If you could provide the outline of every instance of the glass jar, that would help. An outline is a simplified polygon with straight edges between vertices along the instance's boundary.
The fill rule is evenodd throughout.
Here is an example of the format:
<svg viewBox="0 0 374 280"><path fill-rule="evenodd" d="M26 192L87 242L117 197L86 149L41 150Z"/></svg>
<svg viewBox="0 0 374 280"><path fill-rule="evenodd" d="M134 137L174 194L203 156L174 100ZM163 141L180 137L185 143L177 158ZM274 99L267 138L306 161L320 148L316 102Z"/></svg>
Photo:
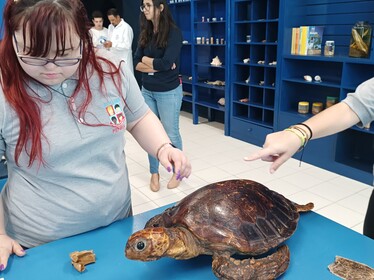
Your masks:
<svg viewBox="0 0 374 280"><path fill-rule="evenodd" d="M369 56L370 51L371 37L372 29L368 22L360 21L354 25L352 29L351 36L349 51L349 56L351 57L364 58L368 58Z"/></svg>
<svg viewBox="0 0 374 280"><path fill-rule="evenodd" d="M327 96L326 101L326 108L328 108L336 104L337 102L338 104L338 99L337 97Z"/></svg>
<svg viewBox="0 0 374 280"><path fill-rule="evenodd" d="M317 114L323 110L323 103L321 102L313 102L312 107L312 114Z"/></svg>
<svg viewBox="0 0 374 280"><path fill-rule="evenodd" d="M327 56L334 56L335 48L335 42L333 41L326 41L325 44L324 51L324 55Z"/></svg>
<svg viewBox="0 0 374 280"><path fill-rule="evenodd" d="M298 113L303 114L307 114L309 111L309 102L305 101L300 101L298 104Z"/></svg>

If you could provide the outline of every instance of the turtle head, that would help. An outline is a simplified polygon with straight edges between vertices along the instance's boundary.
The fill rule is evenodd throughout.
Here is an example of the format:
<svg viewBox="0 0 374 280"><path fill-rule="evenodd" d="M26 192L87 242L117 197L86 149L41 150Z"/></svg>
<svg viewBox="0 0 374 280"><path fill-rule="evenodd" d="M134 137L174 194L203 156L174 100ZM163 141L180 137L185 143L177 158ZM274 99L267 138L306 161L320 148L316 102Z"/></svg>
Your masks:
<svg viewBox="0 0 374 280"><path fill-rule="evenodd" d="M150 261L156 260L164 256L168 249L170 244L170 239L168 233L166 229L162 227L150 227L136 232L130 236L127 242L125 250L125 256L128 258L133 260Z"/></svg>

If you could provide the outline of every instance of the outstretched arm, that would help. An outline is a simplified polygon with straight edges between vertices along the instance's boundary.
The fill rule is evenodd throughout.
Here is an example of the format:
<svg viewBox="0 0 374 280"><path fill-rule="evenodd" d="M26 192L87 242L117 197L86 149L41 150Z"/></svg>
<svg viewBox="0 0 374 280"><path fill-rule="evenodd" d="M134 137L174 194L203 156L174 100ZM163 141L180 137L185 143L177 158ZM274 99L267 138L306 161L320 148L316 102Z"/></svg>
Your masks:
<svg viewBox="0 0 374 280"><path fill-rule="evenodd" d="M262 149L246 157L245 160L252 161L252 160L261 159L265 161L273 162L270 167L270 173L274 173L280 166L297 152L301 146L300 137L295 133L286 130L268 134ZM315 139L334 134L350 127L360 122L359 118L353 110L344 102L340 102L316 115L304 122L308 126L309 126L313 134L311 138ZM310 132L305 127L298 125L294 125L307 133L307 139L310 139Z"/></svg>

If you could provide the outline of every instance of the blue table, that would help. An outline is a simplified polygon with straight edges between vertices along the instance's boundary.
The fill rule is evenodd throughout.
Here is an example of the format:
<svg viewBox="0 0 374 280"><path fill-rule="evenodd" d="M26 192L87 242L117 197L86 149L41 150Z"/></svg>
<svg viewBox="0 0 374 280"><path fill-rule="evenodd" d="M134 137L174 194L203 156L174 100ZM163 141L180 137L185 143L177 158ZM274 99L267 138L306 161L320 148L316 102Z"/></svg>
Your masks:
<svg viewBox="0 0 374 280"><path fill-rule="evenodd" d="M115 223L109 226L27 250L27 255L22 258L11 256L8 268L0 274L6 280L81 279L120 280L137 279L143 280L158 279L184 279L188 280L195 279L216 279L211 270L211 256L201 256L194 259L180 261L166 258L152 262L144 262L128 260L124 256L124 248L127 240L131 233L142 228L147 220L154 215L161 212L166 207L162 207ZM285 242L290 246L291 258L290 268L279 279L295 280L306 279L339 279L328 271L327 266L334 261L335 256L338 255L358 261L374 267L374 241L321 216L313 212L302 214L297 230L293 236ZM88 265L83 273L77 272L70 263L69 253L75 251L88 250L93 249L97 257L96 263Z"/></svg>

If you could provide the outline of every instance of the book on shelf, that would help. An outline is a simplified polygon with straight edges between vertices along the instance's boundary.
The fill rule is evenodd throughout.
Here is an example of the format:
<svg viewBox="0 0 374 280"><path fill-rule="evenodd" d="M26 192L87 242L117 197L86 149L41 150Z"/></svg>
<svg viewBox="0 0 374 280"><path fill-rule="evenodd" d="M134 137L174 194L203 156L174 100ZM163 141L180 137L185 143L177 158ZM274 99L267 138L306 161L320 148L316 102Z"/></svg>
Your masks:
<svg viewBox="0 0 374 280"><path fill-rule="evenodd" d="M299 55L307 55L307 45L309 30L309 26L300 26L300 30L299 47Z"/></svg>
<svg viewBox="0 0 374 280"><path fill-rule="evenodd" d="M321 55L322 51L322 42L324 26L301 26L292 28L291 50L291 54L298 55Z"/></svg>
<svg viewBox="0 0 374 280"><path fill-rule="evenodd" d="M322 26L309 26L309 30L307 40L307 55L321 55L322 53L322 42L324 27Z"/></svg>
<svg viewBox="0 0 374 280"><path fill-rule="evenodd" d="M291 50L291 54L296 55L299 53L299 43L300 29L299 27L296 27L292 28L292 35Z"/></svg>

